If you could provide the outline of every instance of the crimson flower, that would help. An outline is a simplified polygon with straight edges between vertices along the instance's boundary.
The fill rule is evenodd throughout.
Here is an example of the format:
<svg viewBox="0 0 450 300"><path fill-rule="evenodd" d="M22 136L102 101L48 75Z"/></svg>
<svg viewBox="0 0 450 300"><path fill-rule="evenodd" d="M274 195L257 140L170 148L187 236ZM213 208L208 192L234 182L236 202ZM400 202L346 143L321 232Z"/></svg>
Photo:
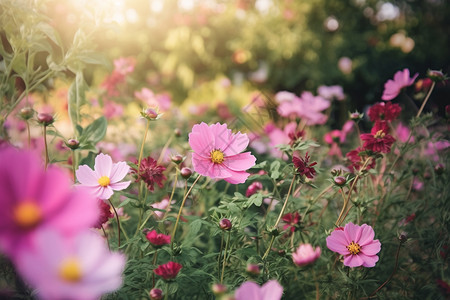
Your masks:
<svg viewBox="0 0 450 300"><path fill-rule="evenodd" d="M360 137L364 142L363 147L374 152L389 153L391 149L392 144L395 142L395 138L388 134L389 128L386 122L376 122L372 129L370 134L361 134Z"/></svg>
<svg viewBox="0 0 450 300"><path fill-rule="evenodd" d="M353 172L360 169L364 163L367 158L366 155L361 155L367 150L360 147L356 149L351 151L346 154L347 159L350 160L351 164L349 167L350 171ZM370 163L366 164L365 170L367 170L371 169L375 167L376 163L375 159L372 158Z"/></svg>
<svg viewBox="0 0 450 300"><path fill-rule="evenodd" d="M263 189L263 186L261 182L257 181L256 181L249 185L249 186L246 191L246 197L249 197L258 192L258 191Z"/></svg>
<svg viewBox="0 0 450 300"><path fill-rule="evenodd" d="M101 226L109 220L109 218L113 218L115 216L111 213L110 206L110 205L104 201L100 199L97 199L98 202L100 213L99 217L96 224L95 223L94 227L99 229L103 227Z"/></svg>
<svg viewBox="0 0 450 300"><path fill-rule="evenodd" d="M401 107L398 104L389 102L382 102L374 105L369 108L368 115L370 119L372 122L383 121L391 121L396 119L399 115L401 111Z"/></svg>
<svg viewBox="0 0 450 300"><path fill-rule="evenodd" d="M296 156L295 157L294 155L292 160L297 172L301 175L305 175L306 177L311 179L315 176L316 172L313 166L317 164L317 162L314 162L310 164L309 165L309 161L310 157L307 151L304 158Z"/></svg>
<svg viewBox="0 0 450 300"><path fill-rule="evenodd" d="M163 173L166 169L164 166L158 165L156 160L149 156L149 157L142 159L140 167L138 172L136 168L132 168L132 172L138 175L136 181L136 182L142 179L146 184L149 191L154 191L154 186L155 182L161 189L163 187L163 183L166 179L166 177Z"/></svg>
<svg viewBox="0 0 450 300"><path fill-rule="evenodd" d="M147 240L152 244L157 247L170 243L171 239L170 235L159 234L155 231L157 230L153 230L149 232L146 235Z"/></svg>
<svg viewBox="0 0 450 300"><path fill-rule="evenodd" d="M158 268L154 269L154 273L159 276L163 277L164 280L169 280L175 278L182 267L182 265L178 263L170 261L169 262L163 265L159 265Z"/></svg>
<svg viewBox="0 0 450 300"><path fill-rule="evenodd" d="M290 213L286 214L282 217L282 220L286 223L288 223L283 226L283 230L285 230L289 228L290 232L295 232L297 226L300 220L300 216L298 212L293 213L295 214Z"/></svg>

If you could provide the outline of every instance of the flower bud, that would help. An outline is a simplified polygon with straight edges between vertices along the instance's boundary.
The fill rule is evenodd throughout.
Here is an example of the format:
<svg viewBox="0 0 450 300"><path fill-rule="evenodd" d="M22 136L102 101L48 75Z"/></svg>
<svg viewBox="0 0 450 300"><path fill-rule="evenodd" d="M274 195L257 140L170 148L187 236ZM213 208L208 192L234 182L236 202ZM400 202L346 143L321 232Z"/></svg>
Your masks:
<svg viewBox="0 0 450 300"><path fill-rule="evenodd" d="M220 219L219 226L222 230L230 231L232 227L232 224L230 220L225 218L221 220Z"/></svg>
<svg viewBox="0 0 450 300"><path fill-rule="evenodd" d="M66 146L73 150L77 149L79 148L79 144L80 144L78 140L74 139L70 139L66 142Z"/></svg>
<svg viewBox="0 0 450 300"><path fill-rule="evenodd" d="M159 113L157 109L153 108L147 108L143 111L141 112L141 116L145 118L150 121L154 121L158 119L163 115Z"/></svg>
<svg viewBox="0 0 450 300"><path fill-rule="evenodd" d="M350 113L350 119L356 122L359 121L363 118L364 114L360 113L356 111L357 112Z"/></svg>
<svg viewBox="0 0 450 300"><path fill-rule="evenodd" d="M217 283L216 283L212 285L212 290L215 296L220 296L226 293L228 289L227 288L225 285Z"/></svg>
<svg viewBox="0 0 450 300"><path fill-rule="evenodd" d="M406 242L408 238L407 235L407 233L406 232L402 232L399 236L398 238L399 238L400 243L402 243L402 244Z"/></svg>
<svg viewBox="0 0 450 300"><path fill-rule="evenodd" d="M446 75L441 72L443 71L432 70L428 70L427 73L427 77L431 79L432 81L437 82L443 81L447 79Z"/></svg>
<svg viewBox="0 0 450 300"><path fill-rule="evenodd" d="M181 135L181 130L179 128L175 128L174 130L174 134L176 137L180 137Z"/></svg>
<svg viewBox="0 0 450 300"><path fill-rule="evenodd" d="M252 275L259 275L260 273L260 266L256 264L247 264L246 271L248 273Z"/></svg>
<svg viewBox="0 0 450 300"><path fill-rule="evenodd" d="M19 113L20 117L25 120L28 120L32 118L34 114L34 110L30 107L25 107L21 109Z"/></svg>
<svg viewBox="0 0 450 300"><path fill-rule="evenodd" d="M153 288L152 291L151 289L149 295L151 300L161 300L163 297L163 292L162 290L157 288Z"/></svg>
<svg viewBox="0 0 450 300"><path fill-rule="evenodd" d="M181 176L185 179L188 179L192 174L192 173L191 169L190 169L186 167L185 167L183 168L182 168L180 172Z"/></svg>
<svg viewBox="0 0 450 300"><path fill-rule="evenodd" d="M179 164L183 162L184 158L182 155L176 154L178 155L173 155L171 158L172 162L176 163L174 164Z"/></svg>
<svg viewBox="0 0 450 300"><path fill-rule="evenodd" d="M438 175L442 175L445 169L444 165L440 163L438 164L434 167L434 169L436 174Z"/></svg>
<svg viewBox="0 0 450 300"><path fill-rule="evenodd" d="M249 185L246 192L246 197L249 197L256 193L263 188L262 182L256 181Z"/></svg>
<svg viewBox="0 0 450 300"><path fill-rule="evenodd" d="M345 185L347 181L345 177L341 176L336 177L334 178L334 182L336 185L341 187Z"/></svg>
<svg viewBox="0 0 450 300"><path fill-rule="evenodd" d="M54 118L51 114L45 113L39 113L37 117L38 122L43 125L46 126L50 125L54 122Z"/></svg>

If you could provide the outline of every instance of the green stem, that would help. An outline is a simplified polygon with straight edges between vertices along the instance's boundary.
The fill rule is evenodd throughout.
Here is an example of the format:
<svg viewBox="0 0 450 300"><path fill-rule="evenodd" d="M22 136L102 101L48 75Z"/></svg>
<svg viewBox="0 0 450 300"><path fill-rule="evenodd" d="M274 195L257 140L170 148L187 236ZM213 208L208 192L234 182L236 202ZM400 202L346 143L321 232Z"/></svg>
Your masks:
<svg viewBox="0 0 450 300"><path fill-rule="evenodd" d="M46 135L47 131L46 129L48 127L45 125L43 125L43 134L44 142L45 158L45 168L46 170L49 162L48 150L47 141Z"/></svg>
<svg viewBox="0 0 450 300"><path fill-rule="evenodd" d="M103 226L103 225L102 223L101 228L107 241L108 248L111 252L110 244L109 241L108 236Z"/></svg>
<svg viewBox="0 0 450 300"><path fill-rule="evenodd" d="M31 148L31 137L30 128L28 120L26 120L27 133L28 148Z"/></svg>
<svg viewBox="0 0 450 300"><path fill-rule="evenodd" d="M176 172L174 181L172 191L170 196L168 205L162 219L163 221L166 218L170 210L171 206L171 204L174 194L177 184L179 172L179 168L177 166L176 168Z"/></svg>
<svg viewBox="0 0 450 300"><path fill-rule="evenodd" d="M74 183L76 183L76 177L77 159L76 155L75 150L72 150L72 170Z"/></svg>
<svg viewBox="0 0 450 300"><path fill-rule="evenodd" d="M144 147L148 132L149 131L150 121L147 120L147 124L144 135L140 150L138 161L137 169L138 175L138 179L140 176L140 171L141 159L142 161Z"/></svg>
<svg viewBox="0 0 450 300"><path fill-rule="evenodd" d="M436 83L435 82L434 80L423 102L416 116L417 119L421 114L431 94L434 88Z"/></svg>
<svg viewBox="0 0 450 300"><path fill-rule="evenodd" d="M223 281L225 268L227 256L227 252L229 244L230 244L231 232L229 232L228 235L227 241L225 246L225 250L223 259L222 268L222 272L220 282L222 285Z"/></svg>
<svg viewBox="0 0 450 300"><path fill-rule="evenodd" d="M221 270L220 266L221 256L223 248L224 240L224 234L226 233L222 232L221 238L221 242L219 254L218 259L218 272L220 277L220 268Z"/></svg>
<svg viewBox="0 0 450 300"><path fill-rule="evenodd" d="M120 239L121 237L120 235L121 229L119 217L117 213L116 209L110 199L108 199L108 200L114 211L116 217L118 228L118 247L122 246L121 245Z"/></svg>
<svg viewBox="0 0 450 300"><path fill-rule="evenodd" d="M153 260L152 264L155 265L156 265L157 257L157 249L156 249L153 257ZM152 288L156 287L155 286L155 274L156 273L152 272Z"/></svg>

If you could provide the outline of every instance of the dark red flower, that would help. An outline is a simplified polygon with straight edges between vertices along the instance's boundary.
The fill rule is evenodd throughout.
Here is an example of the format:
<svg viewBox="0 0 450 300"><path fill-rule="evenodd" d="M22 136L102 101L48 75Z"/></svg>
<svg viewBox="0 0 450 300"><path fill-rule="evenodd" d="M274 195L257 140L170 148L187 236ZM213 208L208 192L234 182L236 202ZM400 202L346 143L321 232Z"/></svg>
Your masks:
<svg viewBox="0 0 450 300"><path fill-rule="evenodd" d="M110 205L105 202L104 201L99 199L98 202L98 203L100 210L100 214L96 224L95 223L94 227L100 229L104 223L105 223L110 219L108 218L113 218L114 216L110 209Z"/></svg>
<svg viewBox="0 0 450 300"><path fill-rule="evenodd" d="M350 171L353 172L360 169L361 168L368 157L366 155L362 155L366 150L359 147L356 149L351 151L346 154L347 160L348 158L351 163L349 167ZM375 167L376 163L375 159L371 158L371 162L366 165L365 170L367 170L371 169Z"/></svg>
<svg viewBox="0 0 450 300"><path fill-rule="evenodd" d="M163 186L163 181L167 180L163 173L166 169L164 166L158 165L156 160L149 156L149 157L142 159L140 167L139 174L136 168L132 168L132 173L137 174L136 182L142 179L147 185L148 191L153 191L155 182L161 189Z"/></svg>
<svg viewBox="0 0 450 300"><path fill-rule="evenodd" d="M162 277L166 280L169 280L175 278L179 272L182 267L182 265L178 263L170 261L169 262L163 265L159 265L158 268L154 269L154 273Z"/></svg>
<svg viewBox="0 0 450 300"><path fill-rule="evenodd" d="M294 155L292 160L297 172L302 175L304 175L308 178L312 179L315 176L316 172L313 166L317 164L317 162L312 162L314 163L309 164L309 161L310 157L307 152L305 156L305 158L302 158Z"/></svg>
<svg viewBox="0 0 450 300"><path fill-rule="evenodd" d="M293 213L295 214L290 213L286 214L282 217L283 222L288 223L283 226L283 230L289 229L291 232L295 232L300 221L300 217L301 218L298 212Z"/></svg>
<svg viewBox="0 0 450 300"><path fill-rule="evenodd" d="M155 229L146 234L146 237L149 242L155 246L159 247L160 246L170 243L171 239L170 235L158 234Z"/></svg>
<svg viewBox="0 0 450 300"><path fill-rule="evenodd" d="M361 134L360 137L364 142L363 147L374 152L386 153L390 152L392 144L395 142L395 138L389 135L389 128L386 122L376 122L372 129L370 134Z"/></svg>
<svg viewBox="0 0 450 300"><path fill-rule="evenodd" d="M249 197L256 193L263 188L262 182L256 181L249 185L249 186L246 191L246 197Z"/></svg>
<svg viewBox="0 0 450 300"><path fill-rule="evenodd" d="M398 104L389 102L381 102L383 103L378 103L374 105L369 108L368 115L370 119L372 122L383 121L392 121L396 119L400 114L401 110L401 108Z"/></svg>

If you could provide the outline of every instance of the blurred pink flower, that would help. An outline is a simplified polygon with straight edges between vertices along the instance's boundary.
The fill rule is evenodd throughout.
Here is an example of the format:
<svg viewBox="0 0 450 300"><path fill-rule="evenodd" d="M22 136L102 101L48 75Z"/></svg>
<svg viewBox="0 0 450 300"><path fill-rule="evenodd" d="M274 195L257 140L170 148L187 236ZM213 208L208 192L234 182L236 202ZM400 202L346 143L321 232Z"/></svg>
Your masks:
<svg viewBox="0 0 450 300"><path fill-rule="evenodd" d="M403 143L404 143L407 141L410 134L410 130L408 126L403 125L402 123L398 123L397 127L396 128L396 135L399 141ZM409 143L414 143L415 140L413 136L412 136L409 141Z"/></svg>
<svg viewBox="0 0 450 300"><path fill-rule="evenodd" d="M151 204L150 207L158 209L164 210L168 207L169 203L169 199L168 198L164 198L162 201ZM164 213L165 212L155 210L154 213L156 218L159 219L163 217Z"/></svg>
<svg viewBox="0 0 450 300"><path fill-rule="evenodd" d="M45 227L57 228L63 235L70 235L80 230L94 225L99 217L99 209L96 199L85 191L71 188L71 181L68 174L52 164L45 172L42 165L40 158L31 152L18 150L10 147L0 149L0 201L2 205L0 212L0 250L9 256L14 257L19 248L27 246L30 239L36 232Z"/></svg>
<svg viewBox="0 0 450 300"><path fill-rule="evenodd" d="M410 70L405 68L403 71L399 71L394 74L394 78L387 81L384 86L384 91L382 96L381 99L385 101L389 101L397 97L403 88L412 85L418 76L417 72L411 79L410 76Z"/></svg>
<svg viewBox="0 0 450 300"><path fill-rule="evenodd" d="M289 102L296 101L294 100L300 98L293 93L286 91L280 91L276 93L274 97L277 102L280 103L285 102Z"/></svg>
<svg viewBox="0 0 450 300"><path fill-rule="evenodd" d="M171 106L171 99L169 95L167 94L154 94L150 89L146 88L142 88L141 91L137 91L134 93L135 97L146 103L147 107L158 107L160 111L164 112L169 110Z"/></svg>
<svg viewBox="0 0 450 300"><path fill-rule="evenodd" d="M103 110L103 114L108 120L111 119L120 117L123 115L124 109L123 105L120 104L110 100L105 100Z"/></svg>
<svg viewBox="0 0 450 300"><path fill-rule="evenodd" d="M341 101L345 99L345 95L344 94L343 89L340 85L327 86L321 85L323 86L319 86L317 91L319 95L320 96L328 100L333 100L335 99Z"/></svg>
<svg viewBox="0 0 450 300"><path fill-rule="evenodd" d="M307 243L309 244L300 244L296 251L292 253L293 261L296 265L300 267L305 266L314 262L320 257L321 253L321 248L319 247L313 248L311 244Z"/></svg>
<svg viewBox="0 0 450 300"><path fill-rule="evenodd" d="M424 154L428 157L432 158L434 162L435 161L439 161L439 152L446 149L450 147L450 142L446 140L440 140L438 141L432 142L428 142L424 151Z"/></svg>
<svg viewBox="0 0 450 300"><path fill-rule="evenodd" d="M371 226L364 224L360 226L350 222L346 224L344 228L339 230L335 229L326 239L327 246L330 250L338 253L344 256L344 266L357 267L361 266L368 267L374 267L379 258L376 254L380 251L381 247L379 240L374 240L374 231Z"/></svg>
<svg viewBox="0 0 450 300"><path fill-rule="evenodd" d="M105 200L110 198L113 194L115 190L122 190L128 187L131 181L120 182L127 174L130 168L125 162L112 163L111 156L101 153L95 157L95 161L94 170L90 169L88 165L81 165L76 172L76 176L81 186L85 187L88 190L97 198Z"/></svg>
<svg viewBox="0 0 450 300"><path fill-rule="evenodd" d="M247 281L242 284L235 292L235 299L238 300L280 300L283 293L283 287L275 280L271 280L267 282L262 286L260 286L256 283L251 281Z"/></svg>
<svg viewBox="0 0 450 300"><path fill-rule="evenodd" d="M44 230L35 235L32 241L33 247L19 252L15 263L20 274L31 286L35 288L40 298L45 299L91 300L98 299L105 293L111 292L119 288L122 283L122 274L125 264L125 258L122 254L110 252L102 237L88 230L81 232L69 239L55 231L49 230ZM79 218L82 214L75 215Z"/></svg>
<svg viewBox="0 0 450 300"><path fill-rule="evenodd" d="M134 57L121 57L119 58L114 60L114 72L117 72L122 75L126 75L134 71L136 60Z"/></svg>
<svg viewBox="0 0 450 300"><path fill-rule="evenodd" d="M277 109L279 114L284 117L290 117L295 116L306 120L306 124L309 125L324 124L328 117L320 112L324 110L331 105L330 101L325 99L320 96L315 96L310 92L306 91L302 93L300 98L296 97L289 101L285 101L281 102Z"/></svg>
<svg viewBox="0 0 450 300"><path fill-rule="evenodd" d="M349 57L341 57L338 61L338 67L341 72L345 74L349 74L351 73L353 68L352 61Z"/></svg>
<svg viewBox="0 0 450 300"><path fill-rule="evenodd" d="M256 158L249 152L240 153L248 147L249 139L246 134L239 133L233 134L226 124L217 123L209 126L204 122L193 126L192 131L189 135L189 144L193 150L192 159L193 168L199 174L210 177L214 179L223 179L228 182L234 184L245 182L250 174L245 171L255 165Z"/></svg>

